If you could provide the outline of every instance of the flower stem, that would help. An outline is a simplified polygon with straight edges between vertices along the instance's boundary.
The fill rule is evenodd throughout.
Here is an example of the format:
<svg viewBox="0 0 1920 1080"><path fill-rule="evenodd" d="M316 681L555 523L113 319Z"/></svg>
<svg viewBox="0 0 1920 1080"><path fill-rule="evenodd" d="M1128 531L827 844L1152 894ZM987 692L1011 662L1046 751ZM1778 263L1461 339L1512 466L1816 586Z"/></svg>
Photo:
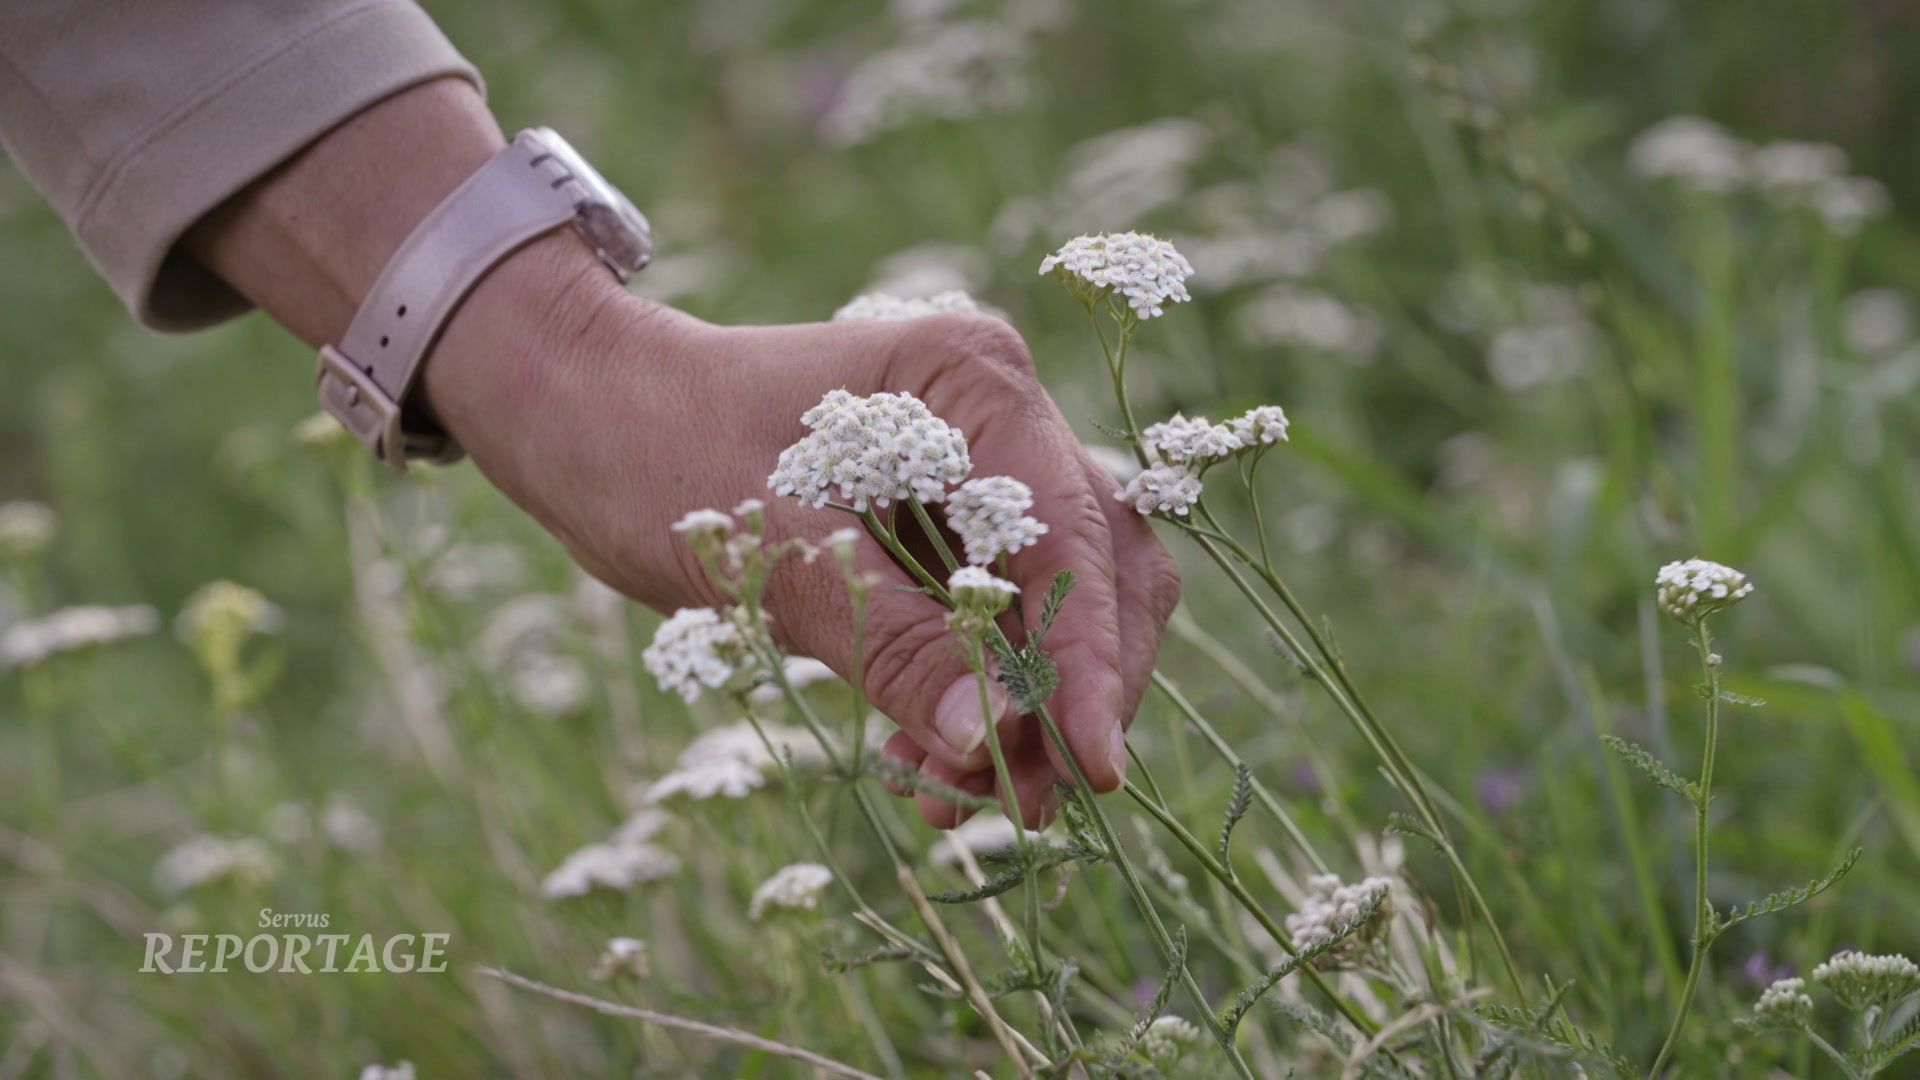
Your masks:
<svg viewBox="0 0 1920 1080"><path fill-rule="evenodd" d="M1695 622L1695 645L1699 652L1708 694L1707 719L1702 766L1695 807L1695 920L1690 964L1673 1020L1665 1041L1648 1074L1650 1079L1657 1077L1675 1049L1693 1000L1714 937L1711 924L1712 913L1707 894L1710 837L1709 808L1717 742L1720 696L1719 667L1711 650L1711 638L1704 620Z"/></svg>

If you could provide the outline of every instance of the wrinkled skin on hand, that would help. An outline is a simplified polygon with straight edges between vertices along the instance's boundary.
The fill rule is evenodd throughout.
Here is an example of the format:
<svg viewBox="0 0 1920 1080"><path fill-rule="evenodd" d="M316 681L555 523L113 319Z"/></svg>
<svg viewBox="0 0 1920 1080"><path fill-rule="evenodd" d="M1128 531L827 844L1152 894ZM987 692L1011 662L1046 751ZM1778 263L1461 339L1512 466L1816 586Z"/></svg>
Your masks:
<svg viewBox="0 0 1920 1080"><path fill-rule="evenodd" d="M719 327L587 282L585 268L580 290L517 357L489 343L430 373L434 407L488 476L553 532L589 573L660 611L719 604L721 598L671 524L691 508L729 508L748 497L766 500L768 536L817 538L857 522L842 511L810 509L766 490L778 454L806 433L799 417L829 390L910 392L967 436L976 476L1011 475L1029 484L1048 534L1007 561L1022 601L1002 622L1016 641L1023 640L1057 571L1072 570L1077 583L1046 643L1062 679L1051 706L1074 756L1097 792L1119 787L1127 767L1124 734L1152 671L1165 623L1179 596L1179 571L1144 519L1112 497L1117 485L1086 452L1037 378L1025 343L1007 323L984 315L952 314L898 322L859 321L764 327ZM932 780L982 796L996 790L976 683L938 602L920 591L877 541L863 534L855 564L881 582L871 593L860 671L870 700L899 726L882 754ZM832 561L785 561L769 585L767 606L782 647L819 658L844 677L855 671L850 600ZM997 681L990 690L1020 807L1030 827L1042 825L1058 810L1053 781L1070 775L1036 718L1015 715ZM958 824L969 812L924 792L914 796L922 816L939 828ZM922 564L945 577L930 553Z"/></svg>

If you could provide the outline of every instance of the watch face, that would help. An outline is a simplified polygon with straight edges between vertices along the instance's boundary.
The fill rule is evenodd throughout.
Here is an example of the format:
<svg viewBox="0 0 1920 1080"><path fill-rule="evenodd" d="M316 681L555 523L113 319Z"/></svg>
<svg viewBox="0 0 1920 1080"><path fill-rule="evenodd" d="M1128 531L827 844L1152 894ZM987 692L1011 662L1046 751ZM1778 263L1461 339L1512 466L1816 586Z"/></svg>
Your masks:
<svg viewBox="0 0 1920 1080"><path fill-rule="evenodd" d="M651 230L648 220L620 191L615 188L563 138L548 128L534 130L547 150L586 190L587 196L580 209L577 226L599 254L623 279L646 265L652 255Z"/></svg>

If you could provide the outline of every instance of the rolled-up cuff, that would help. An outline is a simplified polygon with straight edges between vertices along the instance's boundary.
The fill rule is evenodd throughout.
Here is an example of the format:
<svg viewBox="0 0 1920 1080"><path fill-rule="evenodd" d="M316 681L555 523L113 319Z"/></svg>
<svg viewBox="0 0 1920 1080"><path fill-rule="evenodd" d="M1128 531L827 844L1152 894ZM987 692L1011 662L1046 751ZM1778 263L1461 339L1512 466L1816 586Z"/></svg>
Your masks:
<svg viewBox="0 0 1920 1080"><path fill-rule="evenodd" d="M348 118L401 89L437 78L457 75L480 87L480 78L424 12L411 3L377 0L341 11L234 69L234 74L179 111L118 161L75 220L75 235L105 278L143 324L158 330L183 331L204 327L249 310L248 302L176 245L183 234L211 210Z"/></svg>

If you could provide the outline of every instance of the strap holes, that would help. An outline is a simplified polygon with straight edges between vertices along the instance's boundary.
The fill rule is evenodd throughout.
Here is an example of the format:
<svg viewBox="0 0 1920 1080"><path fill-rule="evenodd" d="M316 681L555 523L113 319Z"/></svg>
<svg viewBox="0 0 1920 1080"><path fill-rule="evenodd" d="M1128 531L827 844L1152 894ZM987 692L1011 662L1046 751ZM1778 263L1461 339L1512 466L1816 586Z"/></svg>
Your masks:
<svg viewBox="0 0 1920 1080"><path fill-rule="evenodd" d="M396 317L404 318L407 313L407 306L403 304L399 306L396 313Z"/></svg>
<svg viewBox="0 0 1920 1080"><path fill-rule="evenodd" d="M382 348L387 347L389 343L389 337L384 335L380 339L379 343Z"/></svg>

